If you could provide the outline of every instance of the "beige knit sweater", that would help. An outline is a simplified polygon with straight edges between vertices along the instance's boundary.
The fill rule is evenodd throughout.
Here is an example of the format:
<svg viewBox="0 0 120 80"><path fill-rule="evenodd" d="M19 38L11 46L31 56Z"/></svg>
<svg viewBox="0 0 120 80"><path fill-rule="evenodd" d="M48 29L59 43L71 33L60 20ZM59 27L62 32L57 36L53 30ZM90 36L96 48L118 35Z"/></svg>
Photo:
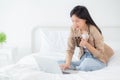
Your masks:
<svg viewBox="0 0 120 80"><path fill-rule="evenodd" d="M104 42L103 37L96 28L95 26L91 25L89 26L89 30L88 34L89 32L89 37L88 41L91 45L92 46L96 49L94 52L90 52L94 55L93 56L97 58L101 61L105 63L107 63L108 62L110 58L114 53L112 49L113 48L111 48L106 44ZM81 38L80 39L81 35L81 32L77 30L72 27L71 28L70 34L68 40L68 44L67 53L69 54L70 53L74 54L75 47L78 46L79 46L79 45ZM80 49L79 56L79 60L83 54L83 47L79 47Z"/></svg>

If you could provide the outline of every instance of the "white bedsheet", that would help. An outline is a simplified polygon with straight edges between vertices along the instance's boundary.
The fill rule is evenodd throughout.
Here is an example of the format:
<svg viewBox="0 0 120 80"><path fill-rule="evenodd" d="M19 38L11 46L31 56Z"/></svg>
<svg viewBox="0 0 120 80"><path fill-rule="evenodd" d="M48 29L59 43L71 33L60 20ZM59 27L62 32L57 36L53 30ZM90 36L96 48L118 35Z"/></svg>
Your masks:
<svg viewBox="0 0 120 80"><path fill-rule="evenodd" d="M68 75L58 74L46 73L42 71L41 72L35 60L35 57L33 56L38 56L38 54L34 54L36 55L30 55L25 57L15 64L13 65L11 65L1 69L0 72L0 80L85 80L85 79L79 76L75 75Z"/></svg>
<svg viewBox="0 0 120 80"><path fill-rule="evenodd" d="M120 71L120 57L119 59L120 55L120 51L116 51L116 53L111 59L106 68L100 70L89 72L79 71L79 73L75 74L67 74L69 75L58 74L46 73L42 71L41 72L38 66L34 56L41 56L38 53L27 56L21 59L20 61L13 65L11 65L7 67L0 70L0 80L120 80L120 75L119 77ZM56 60L64 59L62 55L58 59L57 55L58 56L57 54L55 58L55 56L51 57L52 59L54 58ZM49 57L50 59L50 56Z"/></svg>

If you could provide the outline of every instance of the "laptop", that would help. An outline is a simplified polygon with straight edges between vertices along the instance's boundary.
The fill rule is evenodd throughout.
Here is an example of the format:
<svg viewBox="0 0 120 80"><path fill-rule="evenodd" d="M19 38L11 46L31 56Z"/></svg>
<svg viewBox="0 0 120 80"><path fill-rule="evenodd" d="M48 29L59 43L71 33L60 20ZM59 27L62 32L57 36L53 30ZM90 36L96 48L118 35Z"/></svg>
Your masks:
<svg viewBox="0 0 120 80"><path fill-rule="evenodd" d="M69 69L65 70L62 70L62 73L65 74L71 74L78 73L78 70L74 70Z"/></svg>
<svg viewBox="0 0 120 80"><path fill-rule="evenodd" d="M56 60L50 58L44 57L35 56L35 59L37 63L40 70L40 71L44 71L44 72L58 74L62 74L62 72L59 66L59 65Z"/></svg>
<svg viewBox="0 0 120 80"><path fill-rule="evenodd" d="M47 73L60 74L67 74L76 73L79 71L73 70L61 70L59 65L57 61L53 59L45 57L43 57L35 56L36 61L41 72L42 71L43 71Z"/></svg>

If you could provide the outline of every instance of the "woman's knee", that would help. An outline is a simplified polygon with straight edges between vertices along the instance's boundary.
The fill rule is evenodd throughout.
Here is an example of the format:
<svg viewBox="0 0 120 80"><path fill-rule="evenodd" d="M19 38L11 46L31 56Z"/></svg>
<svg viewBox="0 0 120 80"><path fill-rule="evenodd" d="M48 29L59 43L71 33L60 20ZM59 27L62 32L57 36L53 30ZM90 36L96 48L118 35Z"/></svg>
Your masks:
<svg viewBox="0 0 120 80"><path fill-rule="evenodd" d="M77 67L75 68L82 71L92 71L100 69L106 66L103 64L101 64L95 60L91 58L87 58Z"/></svg>
<svg viewBox="0 0 120 80"><path fill-rule="evenodd" d="M85 63L81 63L80 65L76 67L77 70L84 71L92 71L92 67L88 64Z"/></svg>

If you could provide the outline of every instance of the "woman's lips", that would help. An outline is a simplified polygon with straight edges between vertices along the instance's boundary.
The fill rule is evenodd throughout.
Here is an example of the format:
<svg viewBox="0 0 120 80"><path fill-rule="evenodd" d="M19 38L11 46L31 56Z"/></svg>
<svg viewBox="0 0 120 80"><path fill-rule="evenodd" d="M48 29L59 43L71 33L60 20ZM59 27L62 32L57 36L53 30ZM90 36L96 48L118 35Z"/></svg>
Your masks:
<svg viewBox="0 0 120 80"><path fill-rule="evenodd" d="M79 28L79 26L76 26L76 28Z"/></svg>
<svg viewBox="0 0 120 80"><path fill-rule="evenodd" d="M79 26L74 27L77 29L79 29Z"/></svg>

